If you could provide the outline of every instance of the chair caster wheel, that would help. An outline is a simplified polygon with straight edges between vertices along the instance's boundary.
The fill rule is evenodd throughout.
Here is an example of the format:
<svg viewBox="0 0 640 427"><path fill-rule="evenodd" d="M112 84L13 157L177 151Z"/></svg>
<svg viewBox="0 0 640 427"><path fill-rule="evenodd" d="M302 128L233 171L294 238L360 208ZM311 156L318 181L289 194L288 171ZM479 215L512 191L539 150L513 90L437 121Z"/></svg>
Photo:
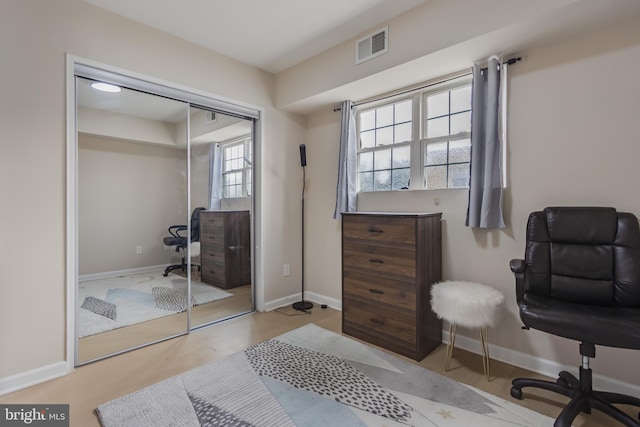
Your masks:
<svg viewBox="0 0 640 427"><path fill-rule="evenodd" d="M520 400L522 400L523 394L521 389L519 388L513 387L510 389L510 393L513 398Z"/></svg>

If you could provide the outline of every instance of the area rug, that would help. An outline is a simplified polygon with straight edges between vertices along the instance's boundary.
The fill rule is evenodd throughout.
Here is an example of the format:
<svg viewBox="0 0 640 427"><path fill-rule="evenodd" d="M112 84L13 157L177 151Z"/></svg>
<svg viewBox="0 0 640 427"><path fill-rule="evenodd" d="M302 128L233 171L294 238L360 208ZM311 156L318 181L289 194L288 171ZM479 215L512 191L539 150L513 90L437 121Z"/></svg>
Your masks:
<svg viewBox="0 0 640 427"><path fill-rule="evenodd" d="M552 419L469 386L465 385L382 351L311 324L251 347L244 351L204 365L101 405L96 410L103 426L257 426L458 426L462 427L551 426Z"/></svg>
<svg viewBox="0 0 640 427"><path fill-rule="evenodd" d="M81 282L78 289L79 319L79 338L84 337L153 319L185 311L188 305L187 298L187 279L176 275L163 276L163 270L140 274L136 274ZM210 285L192 280L190 305L194 306L234 296L233 294Z"/></svg>

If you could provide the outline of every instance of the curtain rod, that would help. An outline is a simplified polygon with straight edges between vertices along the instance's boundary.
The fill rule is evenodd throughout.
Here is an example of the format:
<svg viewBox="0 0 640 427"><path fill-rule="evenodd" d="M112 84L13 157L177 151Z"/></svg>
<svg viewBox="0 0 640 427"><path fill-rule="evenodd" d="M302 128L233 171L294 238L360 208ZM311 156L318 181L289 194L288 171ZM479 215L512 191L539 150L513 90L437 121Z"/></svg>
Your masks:
<svg viewBox="0 0 640 427"><path fill-rule="evenodd" d="M467 73L436 82L413 88L397 92L392 94L386 95L373 99L365 101L352 105L352 108L362 105L383 100L405 94L421 90L426 88L444 83L464 77L468 76L472 74L471 72L467 72ZM522 60L522 57L516 57L507 60L501 63L504 64L511 65ZM334 112L341 111L341 106L333 109ZM482 68L483 71L488 68Z"/></svg>

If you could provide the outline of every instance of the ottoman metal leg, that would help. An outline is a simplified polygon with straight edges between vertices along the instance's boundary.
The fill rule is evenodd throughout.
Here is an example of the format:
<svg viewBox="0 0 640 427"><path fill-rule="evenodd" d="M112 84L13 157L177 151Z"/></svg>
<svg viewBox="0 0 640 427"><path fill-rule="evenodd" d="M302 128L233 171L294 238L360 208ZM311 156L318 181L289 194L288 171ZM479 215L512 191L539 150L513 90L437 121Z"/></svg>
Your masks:
<svg viewBox="0 0 640 427"><path fill-rule="evenodd" d="M485 376L488 382L490 379L490 359L489 352L488 335L488 331L487 327L482 327L484 328L480 328L480 334L483 352L482 358L483 362L483 368Z"/></svg>
<svg viewBox="0 0 640 427"><path fill-rule="evenodd" d="M449 371L450 362L455 344L456 330L456 325L453 323L449 323L449 338L446 351L445 371Z"/></svg>

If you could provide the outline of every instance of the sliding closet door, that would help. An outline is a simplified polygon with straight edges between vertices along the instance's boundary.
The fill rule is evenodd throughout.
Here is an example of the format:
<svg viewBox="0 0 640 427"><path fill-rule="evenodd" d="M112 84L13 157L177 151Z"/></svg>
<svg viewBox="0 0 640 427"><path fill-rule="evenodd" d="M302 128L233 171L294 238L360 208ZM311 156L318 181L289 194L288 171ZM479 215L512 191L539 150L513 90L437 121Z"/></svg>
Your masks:
<svg viewBox="0 0 640 427"><path fill-rule="evenodd" d="M253 195L252 184L253 120L199 107L191 106L190 114L190 209L205 208L200 213L197 240L192 244L191 295L194 305L191 309L191 329L253 311L251 234Z"/></svg>
<svg viewBox="0 0 640 427"><path fill-rule="evenodd" d="M77 341L76 364L81 364L188 332L187 307L188 281L185 269L179 268L164 276L166 266L182 264L182 247L164 238L175 238L172 234L187 236L187 230L173 226L186 225L190 214L187 189L188 166L187 125L188 104L124 87L110 88L115 92L107 92L91 87L95 80L76 77L77 101L77 212L78 270L77 293Z"/></svg>

